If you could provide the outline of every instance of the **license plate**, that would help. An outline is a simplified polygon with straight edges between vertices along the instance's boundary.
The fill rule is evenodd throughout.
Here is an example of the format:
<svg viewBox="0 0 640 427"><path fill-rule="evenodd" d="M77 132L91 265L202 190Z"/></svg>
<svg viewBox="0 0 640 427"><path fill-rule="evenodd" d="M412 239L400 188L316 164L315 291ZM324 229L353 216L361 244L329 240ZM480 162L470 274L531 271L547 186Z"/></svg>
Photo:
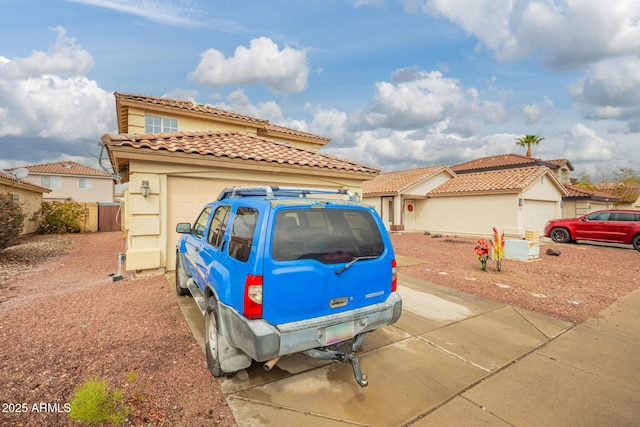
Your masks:
<svg viewBox="0 0 640 427"><path fill-rule="evenodd" d="M325 345L331 345L345 340L353 337L353 322L344 323L326 328L325 335L326 342Z"/></svg>

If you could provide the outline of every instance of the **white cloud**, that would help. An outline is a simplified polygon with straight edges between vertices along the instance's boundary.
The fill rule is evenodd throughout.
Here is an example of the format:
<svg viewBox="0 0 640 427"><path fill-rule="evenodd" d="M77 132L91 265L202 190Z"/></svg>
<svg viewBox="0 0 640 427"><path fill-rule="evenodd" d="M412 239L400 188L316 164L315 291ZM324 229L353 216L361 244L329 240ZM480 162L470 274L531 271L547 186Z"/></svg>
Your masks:
<svg viewBox="0 0 640 427"><path fill-rule="evenodd" d="M162 95L161 97L166 98L173 99L177 99L190 101L196 103L200 93L196 90L186 90L177 88L171 91Z"/></svg>
<svg viewBox="0 0 640 427"><path fill-rule="evenodd" d="M421 72L414 68L398 69L392 77L392 82L379 82L375 84L377 90L372 104L363 111L357 112L351 118L354 126L370 129L379 128L388 128L398 130L409 130L422 128L444 121L449 121L452 127L456 127L477 111L477 93L473 90L464 91L457 80L444 77L439 71Z"/></svg>
<svg viewBox="0 0 640 427"><path fill-rule="evenodd" d="M218 87L230 85L241 85L262 83L277 93L287 93L300 92L306 89L309 72L306 49L295 49L287 46L280 50L277 44L269 38L261 37L251 41L249 48L242 46L237 47L232 57L225 58L224 54L215 49L207 50L201 54L201 60L195 70L190 74L190 78L201 84L213 87Z"/></svg>
<svg viewBox="0 0 640 427"><path fill-rule="evenodd" d="M547 114L549 109L553 107L553 102L549 98L545 96L542 102L529 104L523 107L523 113L525 116L525 124L533 124L537 123L544 118Z"/></svg>
<svg viewBox="0 0 640 427"><path fill-rule="evenodd" d="M0 137L9 135L22 136L38 136L48 138L59 138L72 144L74 140L91 139L97 142L104 133L114 131L115 111L113 95L98 87L96 82L80 76L65 79L51 75L45 75L41 77L22 80L0 80L0 96L5 114L0 115Z"/></svg>
<svg viewBox="0 0 640 427"><path fill-rule="evenodd" d="M282 121L283 117L282 111L275 101L270 101L254 105L242 90L236 90L227 96L228 104L223 102L217 103L216 102L215 107L247 115L258 118L265 119L275 123Z"/></svg>
<svg viewBox="0 0 640 427"><path fill-rule="evenodd" d="M36 51L29 57L8 59L4 58L0 63L0 137L9 136L36 137L59 139L61 144L73 144L79 140L93 139L97 142L103 133L114 131L115 119L114 103L113 95L98 87L97 83L81 75L93 65L92 56L71 38L67 37L64 29L59 27L54 30L58 33L56 42L50 52Z"/></svg>
<svg viewBox="0 0 640 427"><path fill-rule="evenodd" d="M593 119L610 119L627 120L637 118L640 113L640 57L626 56L602 61L594 65L585 73L584 77L569 86L569 91L574 100L578 102L584 116Z"/></svg>
<svg viewBox="0 0 640 427"><path fill-rule="evenodd" d="M194 25L199 22L191 17L197 14L193 10L180 6L176 2L168 1L156 1L140 0L133 2L126 0L66 0L71 2L85 4L112 10L122 13L134 15L143 18L165 24L183 26Z"/></svg>
<svg viewBox="0 0 640 427"><path fill-rule="evenodd" d="M441 14L460 27L477 38L492 50L498 52L511 49L515 46L516 41L510 29L510 22L516 1L512 0L461 0L457 1L445 0L426 0L422 11L433 14Z"/></svg>
<svg viewBox="0 0 640 427"><path fill-rule="evenodd" d="M92 56L77 43L74 38L67 37L64 28L58 26L52 30L58 33L57 39L51 52L35 51L28 57L19 57L12 59L4 57L0 57L0 79L23 79L35 77L36 78L44 74L53 74L57 75L70 76L82 74L92 68L94 64Z"/></svg>
<svg viewBox="0 0 640 427"><path fill-rule="evenodd" d="M566 131L563 136L565 141L564 148L565 157L569 159L573 162L600 162L613 159L616 146L615 142L599 137L596 131L581 124L576 124L571 129Z"/></svg>
<svg viewBox="0 0 640 427"><path fill-rule="evenodd" d="M559 70L576 69L613 55L640 54L640 24L640 9L636 0L614 0L607 2L600 0L521 1L517 0L425 0L423 12L442 15L478 39L501 60L516 60L539 52L543 64L550 68Z"/></svg>
<svg viewBox="0 0 640 427"><path fill-rule="evenodd" d="M505 123L509 117L509 115L502 103L494 101L483 101L481 104L481 110L483 111L485 118L485 122L489 124L498 124Z"/></svg>

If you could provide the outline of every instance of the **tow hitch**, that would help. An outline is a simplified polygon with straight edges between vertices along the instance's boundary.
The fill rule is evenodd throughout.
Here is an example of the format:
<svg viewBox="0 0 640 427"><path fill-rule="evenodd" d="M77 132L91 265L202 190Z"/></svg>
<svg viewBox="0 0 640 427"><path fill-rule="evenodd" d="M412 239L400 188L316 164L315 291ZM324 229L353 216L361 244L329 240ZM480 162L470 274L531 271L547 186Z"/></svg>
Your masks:
<svg viewBox="0 0 640 427"><path fill-rule="evenodd" d="M356 336L355 340L350 340L328 347L306 350L303 353L315 358L323 360L335 360L340 362L349 363L352 365L354 376L357 383L363 388L368 386L368 382L367 375L362 372L359 359L354 353L361 347L364 338L364 334ZM348 349L349 344L351 348Z"/></svg>

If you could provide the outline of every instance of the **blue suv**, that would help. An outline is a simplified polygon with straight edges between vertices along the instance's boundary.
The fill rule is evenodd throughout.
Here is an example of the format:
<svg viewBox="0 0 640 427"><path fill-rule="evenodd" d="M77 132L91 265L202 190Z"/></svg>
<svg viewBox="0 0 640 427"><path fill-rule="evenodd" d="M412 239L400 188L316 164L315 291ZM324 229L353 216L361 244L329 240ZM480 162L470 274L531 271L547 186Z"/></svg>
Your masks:
<svg viewBox="0 0 640 427"><path fill-rule="evenodd" d="M270 370L281 356L301 352L317 358L351 363L356 381L364 388L367 384L366 375L361 372L359 360L355 353L361 347L365 333L396 322L401 315L402 301L396 290L396 263L391 242L381 220L373 208L359 203L349 190L296 189L264 186L260 187L237 187L225 189L215 201L206 205L193 224L179 223L175 230L182 234L177 245L176 268L176 292L180 295L193 295L204 316L205 349L208 367L215 377L223 376L249 367L253 360L264 363L265 369Z"/></svg>

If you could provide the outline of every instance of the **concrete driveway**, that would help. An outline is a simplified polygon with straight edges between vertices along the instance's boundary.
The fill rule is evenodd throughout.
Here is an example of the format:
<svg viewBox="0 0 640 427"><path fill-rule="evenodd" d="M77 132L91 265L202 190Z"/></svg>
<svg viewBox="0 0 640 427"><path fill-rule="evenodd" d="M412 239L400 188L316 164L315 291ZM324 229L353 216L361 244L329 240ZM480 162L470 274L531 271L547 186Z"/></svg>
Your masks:
<svg viewBox="0 0 640 427"><path fill-rule="evenodd" d="M398 426L417 421L503 368L511 364L571 328L573 324L514 307L480 298L406 276L400 275L398 290L403 298L403 313L398 323L369 334L359 354L363 372L368 375L369 385L363 389L354 380L351 366L343 363L321 361L300 354L283 357L272 371L267 372L257 363L247 370L219 380L223 392L239 426L344 426L351 425ZM176 297L199 343L203 347L202 315L190 297ZM171 283L175 279L168 274Z"/></svg>

